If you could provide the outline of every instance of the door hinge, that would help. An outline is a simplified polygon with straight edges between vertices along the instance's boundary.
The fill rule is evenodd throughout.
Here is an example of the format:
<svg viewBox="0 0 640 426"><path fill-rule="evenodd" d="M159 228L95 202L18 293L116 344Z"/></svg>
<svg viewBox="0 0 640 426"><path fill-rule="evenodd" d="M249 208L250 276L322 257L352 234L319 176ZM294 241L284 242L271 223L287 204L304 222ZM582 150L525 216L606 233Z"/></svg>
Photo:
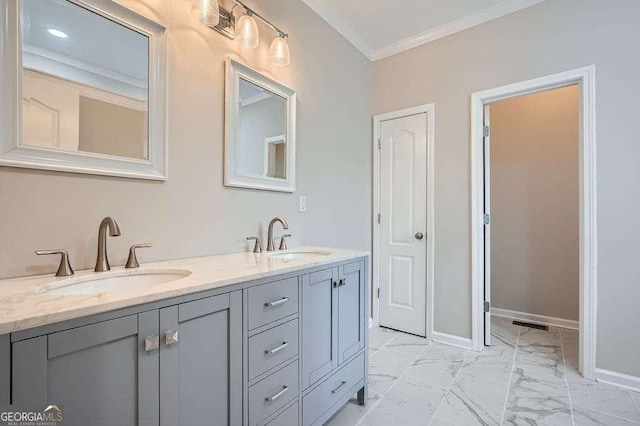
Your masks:
<svg viewBox="0 0 640 426"><path fill-rule="evenodd" d="M380 289L378 286L377 293L377 297L379 300L380 296Z"/></svg>
<svg viewBox="0 0 640 426"><path fill-rule="evenodd" d="M377 218L377 223L380 224L381 222L381 215L382 214L378 213Z"/></svg>
<svg viewBox="0 0 640 426"><path fill-rule="evenodd" d="M488 301L484 301L484 312L486 313L490 312L490 302Z"/></svg>
<svg viewBox="0 0 640 426"><path fill-rule="evenodd" d="M381 147L381 139L378 139L378 148L380 151Z"/></svg>
<svg viewBox="0 0 640 426"><path fill-rule="evenodd" d="M491 220L491 219L489 214L485 214L484 213L483 218L484 225L489 225Z"/></svg>
<svg viewBox="0 0 640 426"><path fill-rule="evenodd" d="M490 129L489 126L483 126L483 137L488 137L490 133Z"/></svg>

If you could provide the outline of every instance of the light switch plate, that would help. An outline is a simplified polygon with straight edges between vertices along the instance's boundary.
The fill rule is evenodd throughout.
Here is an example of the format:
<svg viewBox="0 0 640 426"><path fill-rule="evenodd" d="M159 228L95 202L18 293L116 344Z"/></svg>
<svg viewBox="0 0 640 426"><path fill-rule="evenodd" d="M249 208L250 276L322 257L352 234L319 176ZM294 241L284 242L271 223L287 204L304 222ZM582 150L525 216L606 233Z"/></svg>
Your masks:
<svg viewBox="0 0 640 426"><path fill-rule="evenodd" d="M298 208L299 212L306 212L307 210L307 201L306 196L299 196L299 203Z"/></svg>

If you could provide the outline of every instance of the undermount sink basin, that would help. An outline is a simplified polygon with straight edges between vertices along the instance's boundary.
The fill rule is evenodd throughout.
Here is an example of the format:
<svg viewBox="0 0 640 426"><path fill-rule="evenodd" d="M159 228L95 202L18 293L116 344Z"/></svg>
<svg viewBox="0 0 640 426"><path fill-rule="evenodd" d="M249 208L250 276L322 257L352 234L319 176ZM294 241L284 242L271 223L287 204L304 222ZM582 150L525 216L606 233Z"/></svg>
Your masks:
<svg viewBox="0 0 640 426"><path fill-rule="evenodd" d="M93 274L78 277L74 277L54 282L41 287L37 291L37 293L49 295L85 295L117 292L135 289L176 281L189 276L192 272L185 270L149 270L132 272L125 270Z"/></svg>
<svg viewBox="0 0 640 426"><path fill-rule="evenodd" d="M268 255L269 257L279 259L284 259L288 260L308 258L322 257L330 255L333 252L322 250L287 250L289 251L277 252Z"/></svg>

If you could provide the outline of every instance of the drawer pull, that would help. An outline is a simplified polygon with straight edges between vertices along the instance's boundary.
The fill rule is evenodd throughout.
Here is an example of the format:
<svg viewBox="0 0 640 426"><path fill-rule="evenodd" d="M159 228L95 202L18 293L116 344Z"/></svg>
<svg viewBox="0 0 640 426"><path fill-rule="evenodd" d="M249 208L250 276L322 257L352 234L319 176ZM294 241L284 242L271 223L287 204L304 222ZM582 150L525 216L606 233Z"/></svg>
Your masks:
<svg viewBox="0 0 640 426"><path fill-rule="evenodd" d="M274 395L269 397L265 397L265 401L270 402L272 402L278 399L279 398L288 391L289 387L287 386L283 386L283 389Z"/></svg>
<svg viewBox="0 0 640 426"><path fill-rule="evenodd" d="M265 354L267 355L271 355L276 353L284 349L288 346L288 342L282 342L282 344L272 349L269 349L265 350Z"/></svg>
<svg viewBox="0 0 640 426"><path fill-rule="evenodd" d="M340 390L348 383L344 381L342 381L342 383L335 389L331 391L332 394L336 394L336 393L340 392Z"/></svg>
<svg viewBox="0 0 640 426"><path fill-rule="evenodd" d="M263 303L265 307L272 307L280 305L285 303L289 301L289 299L288 297L284 297L281 299L276 301Z"/></svg>
<svg viewBox="0 0 640 426"><path fill-rule="evenodd" d="M159 340L160 342L159 336L150 336L145 339L145 351L149 352L153 350L158 349L159 345Z"/></svg>

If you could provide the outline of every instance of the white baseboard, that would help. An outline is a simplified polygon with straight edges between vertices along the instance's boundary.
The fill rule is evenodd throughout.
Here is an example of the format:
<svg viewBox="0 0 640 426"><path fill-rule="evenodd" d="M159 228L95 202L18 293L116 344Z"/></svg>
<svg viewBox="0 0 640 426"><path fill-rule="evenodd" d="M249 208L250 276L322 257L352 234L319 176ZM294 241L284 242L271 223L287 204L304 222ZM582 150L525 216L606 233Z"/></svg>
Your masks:
<svg viewBox="0 0 640 426"><path fill-rule="evenodd" d="M577 330L579 329L579 322L577 321L528 313L491 307L491 314L494 316L512 319L536 324L559 327Z"/></svg>
<svg viewBox="0 0 640 426"><path fill-rule="evenodd" d="M633 391L640 392L640 377L633 376L625 374L607 370L596 368L596 381L623 387Z"/></svg>
<svg viewBox="0 0 640 426"><path fill-rule="evenodd" d="M458 347L466 349L472 349L472 340L469 338L465 338L449 334L433 331L433 341L440 343Z"/></svg>

